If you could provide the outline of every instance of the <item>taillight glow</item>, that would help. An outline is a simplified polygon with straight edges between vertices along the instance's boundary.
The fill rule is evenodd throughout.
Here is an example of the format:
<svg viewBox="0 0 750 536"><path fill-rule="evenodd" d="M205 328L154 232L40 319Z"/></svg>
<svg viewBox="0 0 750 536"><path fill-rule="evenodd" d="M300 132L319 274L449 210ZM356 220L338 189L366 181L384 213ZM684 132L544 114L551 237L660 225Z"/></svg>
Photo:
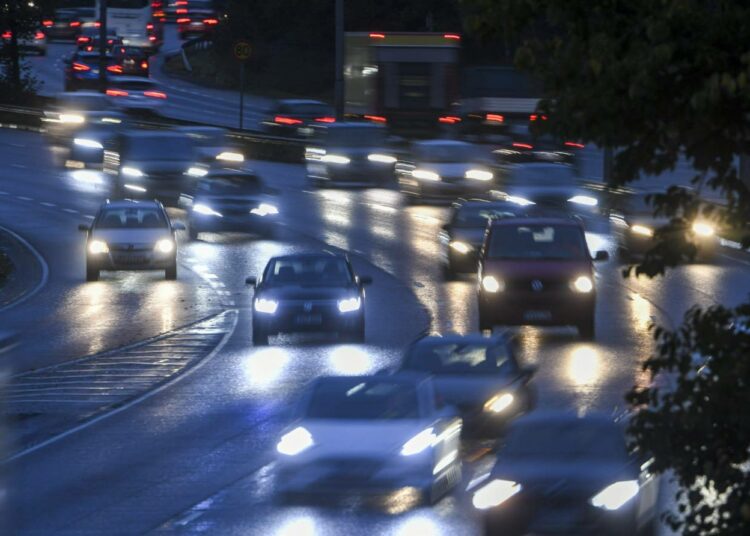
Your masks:
<svg viewBox="0 0 750 536"><path fill-rule="evenodd" d="M79 21L73 21L69 23L70 28L71 27L79 27L81 26L81 22Z"/></svg>
<svg viewBox="0 0 750 536"><path fill-rule="evenodd" d="M119 97L128 96L129 94L127 91L115 89L107 89L106 91L106 95L108 96Z"/></svg>
<svg viewBox="0 0 750 536"><path fill-rule="evenodd" d="M54 21L50 20L44 20L41 24L45 27L50 27L54 25Z"/></svg>
<svg viewBox="0 0 750 536"><path fill-rule="evenodd" d="M567 141L563 143L565 146L570 147L581 149L585 148L584 144L579 143L575 142Z"/></svg>
<svg viewBox="0 0 750 536"><path fill-rule="evenodd" d="M189 18L178 18L176 22L179 24L183 24L190 23L191 19Z"/></svg>
<svg viewBox="0 0 750 536"><path fill-rule="evenodd" d="M446 39L456 40L460 40L462 38L457 34L447 33L442 36Z"/></svg>
<svg viewBox="0 0 750 536"><path fill-rule="evenodd" d="M123 69L122 66L118 65L112 65L107 67L107 71L114 73L119 74L123 73Z"/></svg>
<svg viewBox="0 0 750 536"><path fill-rule="evenodd" d="M187 14L188 12L188 10L184 8L180 8L182 9L177 9L176 12L178 14Z"/></svg>
<svg viewBox="0 0 750 536"><path fill-rule="evenodd" d="M495 114L489 113L485 117L487 121L494 122L504 122L504 116L499 114Z"/></svg>
<svg viewBox="0 0 750 536"><path fill-rule="evenodd" d="M515 143L512 143L512 146L516 148L531 149L533 149L533 146L530 144L517 142L513 142Z"/></svg>
<svg viewBox="0 0 750 536"><path fill-rule="evenodd" d="M146 26L147 31L148 30L152 30L154 29L154 25L152 23L148 23Z"/></svg>
<svg viewBox="0 0 750 536"><path fill-rule="evenodd" d="M79 36L76 41L78 45L82 44L87 43L92 40L90 39L92 38L85 36Z"/></svg>
<svg viewBox="0 0 750 536"><path fill-rule="evenodd" d="M157 11L153 13L153 17L156 18L164 18L166 17L165 12L161 11Z"/></svg>
<svg viewBox="0 0 750 536"><path fill-rule="evenodd" d="M154 91L151 90L143 92L145 96L153 98L166 99L167 95L163 92L159 91Z"/></svg>
<svg viewBox="0 0 750 536"><path fill-rule="evenodd" d="M336 121L335 117L329 117L325 117L316 118L315 120L316 122L329 123L333 123Z"/></svg>
<svg viewBox="0 0 750 536"><path fill-rule="evenodd" d="M203 19L203 23L207 25L217 25L219 21L218 20L218 19L213 18Z"/></svg>
<svg viewBox="0 0 750 536"><path fill-rule="evenodd" d="M531 114L530 117L530 121L535 121L539 119L547 121L546 120L548 119L546 115Z"/></svg>
<svg viewBox="0 0 750 536"><path fill-rule="evenodd" d="M149 64L148 61L145 60L141 62L141 69L147 69L149 68Z"/></svg>
<svg viewBox="0 0 750 536"><path fill-rule="evenodd" d="M439 117L438 121L442 123L453 124L457 123L461 121L461 118L457 116L442 116L440 117Z"/></svg>
<svg viewBox="0 0 750 536"><path fill-rule="evenodd" d="M303 122L302 120L294 118L291 118L283 116L276 116L274 119L275 122L281 124L291 125L298 124L302 124Z"/></svg>
<svg viewBox="0 0 750 536"><path fill-rule="evenodd" d="M101 22L97 21L94 22L94 27L96 28L100 28L101 26Z"/></svg>
<svg viewBox="0 0 750 536"><path fill-rule="evenodd" d="M364 118L371 121L383 123L386 123L387 121L386 117L374 115L364 115Z"/></svg>
<svg viewBox="0 0 750 536"><path fill-rule="evenodd" d="M72 64L72 66L73 70L81 72L83 72L91 70L92 69L88 65L76 62Z"/></svg>
<svg viewBox="0 0 750 536"><path fill-rule="evenodd" d="M149 37L149 41L154 42L156 41L157 37L153 35L150 35Z"/></svg>
<svg viewBox="0 0 750 536"><path fill-rule="evenodd" d="M37 31L34 36L36 40L40 40L45 38L45 34L43 32L39 31Z"/></svg>
<svg viewBox="0 0 750 536"><path fill-rule="evenodd" d="M386 37L385 34L381 33L370 33L369 36L370 38L377 39L383 39Z"/></svg>
<svg viewBox="0 0 750 536"><path fill-rule="evenodd" d="M11 39L12 35L13 34L9 31L7 31L3 33L2 36L3 39Z"/></svg>

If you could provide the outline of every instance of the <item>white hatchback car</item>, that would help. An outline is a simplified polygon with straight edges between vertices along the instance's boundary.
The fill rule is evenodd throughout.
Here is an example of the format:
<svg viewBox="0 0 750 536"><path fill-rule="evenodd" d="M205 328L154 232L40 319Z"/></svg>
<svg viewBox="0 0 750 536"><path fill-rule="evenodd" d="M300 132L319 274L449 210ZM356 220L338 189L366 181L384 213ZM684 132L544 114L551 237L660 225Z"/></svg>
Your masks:
<svg viewBox="0 0 750 536"><path fill-rule="evenodd" d="M86 281L97 281L101 270L165 270L165 279L174 280L177 276L177 244L174 233L178 230L184 230L185 226L179 222L172 223L163 206L157 201L143 201L123 200L103 203L92 225L81 224L79 230L87 232L86 251Z"/></svg>
<svg viewBox="0 0 750 536"><path fill-rule="evenodd" d="M155 81L149 78L134 76L113 76L108 78L108 86L106 93L112 105L124 110L138 110L156 112L164 106L167 100L167 95L163 88Z"/></svg>

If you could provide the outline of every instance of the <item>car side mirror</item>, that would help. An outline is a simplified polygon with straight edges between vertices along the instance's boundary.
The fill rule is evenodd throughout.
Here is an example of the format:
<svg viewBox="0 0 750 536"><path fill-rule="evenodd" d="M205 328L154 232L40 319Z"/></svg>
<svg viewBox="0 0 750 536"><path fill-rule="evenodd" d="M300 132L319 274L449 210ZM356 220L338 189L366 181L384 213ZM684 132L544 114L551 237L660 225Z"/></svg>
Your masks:
<svg viewBox="0 0 750 536"><path fill-rule="evenodd" d="M186 227L184 223L180 222L174 222L172 225L173 230L182 231L186 230Z"/></svg>
<svg viewBox="0 0 750 536"><path fill-rule="evenodd" d="M594 259L595 262L605 261L609 260L609 254L606 250L600 250L596 252Z"/></svg>
<svg viewBox="0 0 750 536"><path fill-rule="evenodd" d="M90 225L86 224L79 224L78 226L78 230L82 232L86 232L90 231L91 228Z"/></svg>
<svg viewBox="0 0 750 536"><path fill-rule="evenodd" d="M257 283L257 278L254 276L250 276L245 279L245 284L248 285L256 285Z"/></svg>
<svg viewBox="0 0 750 536"><path fill-rule="evenodd" d="M359 281L360 285L364 286L371 285L373 281L372 277L370 276L359 276Z"/></svg>

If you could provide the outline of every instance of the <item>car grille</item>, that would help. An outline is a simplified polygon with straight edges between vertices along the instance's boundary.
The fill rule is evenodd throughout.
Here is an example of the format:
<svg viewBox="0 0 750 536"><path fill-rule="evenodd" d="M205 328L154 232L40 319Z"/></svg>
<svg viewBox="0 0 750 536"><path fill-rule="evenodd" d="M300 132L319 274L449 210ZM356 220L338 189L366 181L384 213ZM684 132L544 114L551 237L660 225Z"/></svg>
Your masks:
<svg viewBox="0 0 750 536"><path fill-rule="evenodd" d="M539 293L559 291L568 289L569 282L566 280L553 279L547 278L520 278L522 279L505 280L506 290L531 291ZM540 282L541 284L541 288L537 287Z"/></svg>
<svg viewBox="0 0 750 536"><path fill-rule="evenodd" d="M114 251L121 252L149 252L153 250L154 244L149 243L147 244L133 244L124 243L120 244L110 244L109 249L114 252Z"/></svg>
<svg viewBox="0 0 750 536"><path fill-rule="evenodd" d="M337 308L338 300L282 300L279 305L279 309L286 313L315 314L329 313Z"/></svg>

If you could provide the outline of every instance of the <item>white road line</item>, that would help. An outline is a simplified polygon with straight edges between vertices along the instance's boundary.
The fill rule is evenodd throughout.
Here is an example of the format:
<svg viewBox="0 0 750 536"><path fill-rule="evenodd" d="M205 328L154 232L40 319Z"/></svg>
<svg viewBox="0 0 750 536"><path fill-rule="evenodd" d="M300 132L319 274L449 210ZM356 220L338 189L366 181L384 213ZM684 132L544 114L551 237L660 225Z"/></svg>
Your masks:
<svg viewBox="0 0 750 536"><path fill-rule="evenodd" d="M67 208L66 208L61 209L65 212L73 214L78 214L78 211L73 209Z"/></svg>
<svg viewBox="0 0 750 536"><path fill-rule="evenodd" d="M22 164L18 164L14 163L15 164L11 164L11 167L16 168L23 169L27 168L27 166Z"/></svg>
<svg viewBox="0 0 750 536"><path fill-rule="evenodd" d="M2 191L0 191L0 195L9 195L8 192Z"/></svg>
<svg viewBox="0 0 750 536"><path fill-rule="evenodd" d="M57 205L53 203L47 202L42 202L40 203L42 206L49 207L56 207Z"/></svg>
<svg viewBox="0 0 750 536"><path fill-rule="evenodd" d="M24 196L16 196L17 199L25 201L33 201L33 198L28 197Z"/></svg>
<svg viewBox="0 0 750 536"><path fill-rule="evenodd" d="M41 266L42 274L40 281L33 289L16 300L0 308L0 312L5 311L28 300L40 291L47 283L49 276L49 269L48 265L43 257L29 242L13 231L0 225L0 229L9 234L18 241L22 243L34 256Z"/></svg>
<svg viewBox="0 0 750 536"><path fill-rule="evenodd" d="M89 214L85 215L82 217L89 219L93 219L96 217L93 215L87 215Z"/></svg>
<svg viewBox="0 0 750 536"><path fill-rule="evenodd" d="M748 266L750 266L750 262L745 260L739 259L735 257L728 255L724 254L720 254L721 257L728 260L742 264Z"/></svg>

